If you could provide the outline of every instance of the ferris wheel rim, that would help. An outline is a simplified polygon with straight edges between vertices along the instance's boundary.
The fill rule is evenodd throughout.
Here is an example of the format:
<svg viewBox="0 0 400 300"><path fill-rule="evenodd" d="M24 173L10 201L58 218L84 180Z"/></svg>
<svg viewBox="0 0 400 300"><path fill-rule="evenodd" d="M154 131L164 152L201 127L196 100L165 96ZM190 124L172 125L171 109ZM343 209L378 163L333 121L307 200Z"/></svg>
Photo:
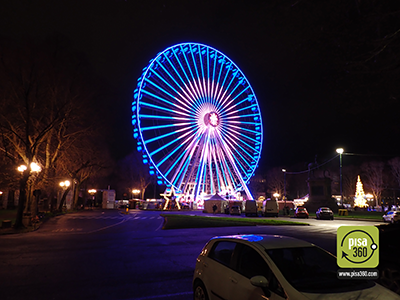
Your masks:
<svg viewBox="0 0 400 300"><path fill-rule="evenodd" d="M143 69L144 71L141 78L140 82L138 81L138 85L137 91L138 99L136 102L135 116L137 120L136 125L138 129L138 133L143 145L142 151L144 151L150 163L153 167L157 175L161 176L164 181L168 185L172 186L178 191L181 189L168 179L166 175L165 177L164 171L160 170L157 164L149 150L146 146L146 139L143 135L143 132L140 119L140 114L141 102L139 98L142 94L143 86L145 82L147 76L155 65L159 58L170 50L181 47L187 45L193 45L197 47L203 47L215 52L216 54L224 56L222 57L228 60L230 64L234 66L238 71L248 85L249 90L253 96L259 111L260 111L258 102L253 89L250 83L247 78L238 66L226 55L222 52L210 46L201 43L191 42L186 42L173 45L165 49L157 54L150 62L147 67ZM260 140L259 145L259 153L257 156L255 165L251 169L251 173L244 182L247 183L254 174L261 156L262 147L263 139L263 132L261 115L262 114L258 113L259 121L261 128Z"/></svg>

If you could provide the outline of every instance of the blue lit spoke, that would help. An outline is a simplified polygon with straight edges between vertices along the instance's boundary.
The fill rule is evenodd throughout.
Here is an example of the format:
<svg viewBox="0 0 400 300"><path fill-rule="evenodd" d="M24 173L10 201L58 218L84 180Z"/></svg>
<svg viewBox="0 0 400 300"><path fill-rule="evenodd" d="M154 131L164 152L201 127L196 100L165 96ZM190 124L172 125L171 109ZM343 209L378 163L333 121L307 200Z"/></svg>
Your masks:
<svg viewBox="0 0 400 300"><path fill-rule="evenodd" d="M249 86L248 86L239 93L232 99L227 103L225 104L221 104L221 108L222 107L227 110L225 111L227 112L232 109L233 109L243 102L245 101L242 101L233 105L234 101L246 91L251 87ZM235 89L240 85L241 84L237 85ZM257 106L256 104L255 106Z"/></svg>
<svg viewBox="0 0 400 300"><path fill-rule="evenodd" d="M225 110L223 116L229 116L233 114L237 115L237 113L243 111L248 110L252 110L253 112L252 108L256 108L257 111L258 108L256 104L252 104L254 105L251 105L237 109L233 111L230 111L228 114L228 110Z"/></svg>
<svg viewBox="0 0 400 300"><path fill-rule="evenodd" d="M183 53L183 57L184 56L187 68L189 70L191 77L192 80L189 81L189 83L191 86L193 90L196 94L196 100L200 100L201 96L201 93L200 93L196 83L195 76L193 75L192 68L190 64L186 55L186 53ZM191 46L190 47L189 46L191 54L192 53ZM192 86L192 81L194 85L194 89Z"/></svg>
<svg viewBox="0 0 400 300"><path fill-rule="evenodd" d="M174 143L175 143L179 140L180 140L186 136L188 134L183 134L181 135L170 142L165 144L151 153L149 154L152 156L164 149L173 144ZM145 144L148 142L143 143Z"/></svg>
<svg viewBox="0 0 400 300"><path fill-rule="evenodd" d="M176 58L186 78L188 83L190 86L192 90L195 95L192 96L192 100L198 100L199 97L192 85L192 81L190 80L188 75L187 75L186 71L179 58L177 56ZM190 65L189 65L184 51L182 51L182 54L185 59L186 62L192 78L194 82L194 79L193 74L191 70ZM196 101L196 105L197 107L202 103Z"/></svg>
<svg viewBox="0 0 400 300"><path fill-rule="evenodd" d="M241 143L243 144L254 151L257 151L255 147L249 144L245 141L244 140L239 138L238 135L240 133L236 133L229 130L224 130L222 131L224 136L229 136L234 140L239 143ZM253 144L256 145L260 144L260 141L256 141L258 142ZM251 138L248 139L252 140Z"/></svg>
<svg viewBox="0 0 400 300"><path fill-rule="evenodd" d="M228 136L227 135L227 139L230 141L228 142L231 146L231 148L235 149L235 150L242 159L247 163L250 168L251 166L246 162L249 161L253 161L254 159L254 155L248 152L245 148L241 146L241 143L239 143L235 140ZM238 151L237 147L239 147L242 152L246 154L248 158L246 158ZM254 149L253 149L254 151L256 150Z"/></svg>
<svg viewBox="0 0 400 300"><path fill-rule="evenodd" d="M142 105L146 107L150 107L159 111L165 111L169 113L174 113L180 115L187 116L187 113L183 111L172 110L171 108L161 106L152 104L146 102L142 102Z"/></svg>
<svg viewBox="0 0 400 300"><path fill-rule="evenodd" d="M186 93L185 89L182 88L182 84L181 86L172 75L166 68L167 67L163 67L165 66L161 64L161 67L164 71L167 76L168 74L168 76L176 85L178 87L182 90L182 92ZM184 83L182 79L179 74L177 74L178 76L182 81ZM185 95L189 98L191 97L189 95ZM155 73L156 75L158 74L156 73ZM193 98L193 95L192 96Z"/></svg>
<svg viewBox="0 0 400 300"><path fill-rule="evenodd" d="M190 99L190 95L187 94L185 90L181 90L185 93L186 98L181 95L173 86L162 77L158 73L158 72L153 71L153 75L154 74L165 84L170 88L182 99L187 103L182 103L182 101L178 100L179 101L184 105L189 108L190 108L190 104L191 104L188 98ZM146 81L151 83L154 84L148 79L146 79ZM169 94L171 97L175 99L176 97L172 96L174 95ZM158 88L162 90L164 90L159 87Z"/></svg>
<svg viewBox="0 0 400 300"><path fill-rule="evenodd" d="M198 88L200 99L202 99L204 97L203 94L201 87L200 81L199 74L196 61L194 56L195 54L193 50L191 51L191 55L195 71L196 71L197 79L197 81L194 77L194 82L197 88Z"/></svg>
<svg viewBox="0 0 400 300"><path fill-rule="evenodd" d="M201 80L199 77L200 84L202 84L203 92L203 96L205 102L207 98L207 93L205 84L204 79L205 81L204 69L203 62L201 54L202 54L202 51L199 44L198 48L199 54L199 58L201 69Z"/></svg>
<svg viewBox="0 0 400 300"><path fill-rule="evenodd" d="M197 98L198 97L195 90L194 92L194 90L190 80L188 80L188 84L190 85L190 89L184 81L175 67L169 59L167 57L167 59L169 63L181 80L185 88L184 90L187 90L187 93L190 93L190 95L188 103L190 105L192 104L193 106L193 100ZM180 65L180 61L178 57L176 57L178 62ZM185 72L184 72L185 75L187 79L187 76ZM183 67L182 70L184 70ZM174 55L176 56L176 54ZM185 93L186 95L186 92Z"/></svg>
<svg viewBox="0 0 400 300"><path fill-rule="evenodd" d="M257 135L261 134L260 132L256 130L252 130L245 127L241 127L231 124L227 125L231 128L232 128L243 131L249 132L254 134Z"/></svg>
<svg viewBox="0 0 400 300"><path fill-rule="evenodd" d="M243 143L249 145L246 143L241 138L240 140L238 135L239 135L245 138L250 141L254 142L255 145L259 144L261 142L248 136L238 131L232 130L224 130L223 132L226 134L231 135L236 134L236 137L235 138ZM251 148L253 148L252 146Z"/></svg>
<svg viewBox="0 0 400 300"><path fill-rule="evenodd" d="M235 147L240 146L236 143L232 143L228 140L225 140L225 144L229 145L229 147L226 147L225 150L226 151L230 153L230 155L231 155L235 158L234 154L233 153L230 149L234 149L239 155L243 160L249 167L251 166L247 163L247 159L244 158ZM245 173L245 171L242 165L243 164L237 164L240 166L244 173ZM222 136L220 139L222 140ZM249 154L250 158L253 158L250 156ZM235 160L238 161L238 159Z"/></svg>
<svg viewBox="0 0 400 300"><path fill-rule="evenodd" d="M146 140L145 144L147 144L156 141L161 140L165 138L170 136L175 135L180 132L189 130L187 129L189 128L184 128L179 130L170 132L163 135L160 135L155 137L151 139ZM161 128L165 127L167 126L158 126Z"/></svg>
<svg viewBox="0 0 400 300"><path fill-rule="evenodd" d="M143 114L139 114L139 118L142 119L157 119L172 120L170 119L177 120L188 121L192 120L190 118L186 118L171 116L167 116L153 115Z"/></svg>
<svg viewBox="0 0 400 300"><path fill-rule="evenodd" d="M220 106L219 104L218 108L223 107L226 102L232 94L233 94L234 90L230 91L230 87L236 76L237 72L234 72L236 73L231 75L231 79L222 96L221 97ZM231 69L232 68L228 68L228 70L227 75ZM225 96L227 92L228 94L229 95ZM232 66L232 65L233 64L229 65Z"/></svg>
<svg viewBox="0 0 400 300"><path fill-rule="evenodd" d="M185 126L190 125L188 126L192 127L196 126L192 124L196 124L193 122L191 123L182 123L166 124L154 126L145 127L141 127L141 130L144 131L150 130L154 130L162 128L176 127L179 126Z"/></svg>

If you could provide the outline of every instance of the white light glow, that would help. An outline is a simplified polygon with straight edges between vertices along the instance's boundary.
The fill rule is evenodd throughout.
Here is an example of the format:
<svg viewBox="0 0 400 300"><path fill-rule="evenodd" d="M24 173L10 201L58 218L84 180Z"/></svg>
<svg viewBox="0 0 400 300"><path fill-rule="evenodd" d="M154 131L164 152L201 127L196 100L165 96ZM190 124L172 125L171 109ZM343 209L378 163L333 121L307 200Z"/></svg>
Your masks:
<svg viewBox="0 0 400 300"><path fill-rule="evenodd" d="M66 180L67 181L60 182L59 185L64 188L65 187L66 188L70 186L70 181Z"/></svg>

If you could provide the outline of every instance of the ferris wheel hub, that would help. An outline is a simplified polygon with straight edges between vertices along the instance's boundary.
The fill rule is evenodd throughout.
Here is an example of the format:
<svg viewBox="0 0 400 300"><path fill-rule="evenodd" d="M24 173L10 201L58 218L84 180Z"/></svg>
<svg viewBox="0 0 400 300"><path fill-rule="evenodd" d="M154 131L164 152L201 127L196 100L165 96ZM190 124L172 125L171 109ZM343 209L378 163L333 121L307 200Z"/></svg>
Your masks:
<svg viewBox="0 0 400 300"><path fill-rule="evenodd" d="M216 127L218 126L220 122L220 118L218 113L214 112L208 112L210 113L206 113L204 117L204 122L206 126L211 125L212 127Z"/></svg>

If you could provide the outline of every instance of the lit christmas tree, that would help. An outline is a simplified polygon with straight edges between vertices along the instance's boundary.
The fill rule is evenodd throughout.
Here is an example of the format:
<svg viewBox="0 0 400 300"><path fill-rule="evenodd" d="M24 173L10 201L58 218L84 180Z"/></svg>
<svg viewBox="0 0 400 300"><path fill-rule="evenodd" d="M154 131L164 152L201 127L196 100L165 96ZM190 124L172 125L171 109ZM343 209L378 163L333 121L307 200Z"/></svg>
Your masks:
<svg viewBox="0 0 400 300"><path fill-rule="evenodd" d="M358 178L356 186L356 191L354 203L354 206L363 208L368 206L366 202L365 194L363 189L363 185L360 179L360 177L358 174Z"/></svg>

